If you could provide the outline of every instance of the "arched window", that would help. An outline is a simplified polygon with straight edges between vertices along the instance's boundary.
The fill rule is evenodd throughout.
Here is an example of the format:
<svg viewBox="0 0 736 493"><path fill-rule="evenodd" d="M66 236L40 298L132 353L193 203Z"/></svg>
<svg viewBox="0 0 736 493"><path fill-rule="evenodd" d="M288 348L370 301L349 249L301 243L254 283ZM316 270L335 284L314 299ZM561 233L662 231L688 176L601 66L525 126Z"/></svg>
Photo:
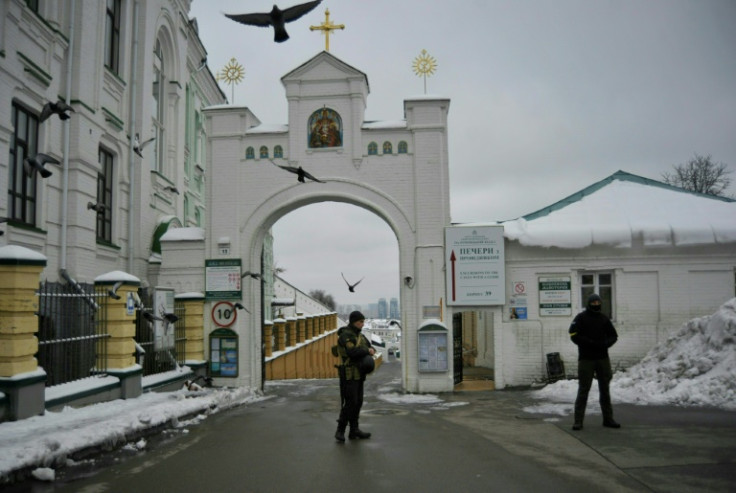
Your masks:
<svg viewBox="0 0 736 493"><path fill-rule="evenodd" d="M260 152L259 154L260 158L265 158L266 160L269 156L268 147L266 146L261 146L260 148Z"/></svg>
<svg viewBox="0 0 736 493"><path fill-rule="evenodd" d="M390 142L386 141L383 144L383 154L392 154L392 145Z"/></svg>
<svg viewBox="0 0 736 493"><path fill-rule="evenodd" d="M341 118L336 111L325 107L314 112L310 117L308 123L308 148L314 148L337 147L342 147L342 133L343 131Z"/></svg>
<svg viewBox="0 0 736 493"><path fill-rule="evenodd" d="M249 146L246 150L246 159L255 159L255 152L253 147L251 146Z"/></svg>
<svg viewBox="0 0 736 493"><path fill-rule="evenodd" d="M377 143L375 142L370 142L368 146L368 155L376 155L378 154L377 149Z"/></svg>
<svg viewBox="0 0 736 493"><path fill-rule="evenodd" d="M282 146L278 145L277 144L274 148L274 158L283 158L283 150Z"/></svg>
<svg viewBox="0 0 736 493"><path fill-rule="evenodd" d="M398 145L398 153L401 154L406 154L408 151L408 145L406 141L400 141Z"/></svg>

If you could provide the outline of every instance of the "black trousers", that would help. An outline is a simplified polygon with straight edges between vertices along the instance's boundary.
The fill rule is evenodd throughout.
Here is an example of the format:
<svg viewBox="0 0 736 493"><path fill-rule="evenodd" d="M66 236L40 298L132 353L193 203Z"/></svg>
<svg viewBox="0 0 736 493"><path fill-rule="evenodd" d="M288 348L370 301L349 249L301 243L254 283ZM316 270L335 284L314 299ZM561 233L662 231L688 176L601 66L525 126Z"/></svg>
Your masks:
<svg viewBox="0 0 736 493"><path fill-rule="evenodd" d="M344 430L348 423L353 430L358 429L359 414L363 403L364 384L364 380L345 380L341 382L342 394L342 405L338 422L339 428Z"/></svg>
<svg viewBox="0 0 736 493"><path fill-rule="evenodd" d="M594 376L597 380L599 389L599 400L604 422L613 420L613 412L610 395L609 385L612 378L612 370L609 358L594 360L582 360L578 361L578 374L579 384L577 396L574 409L574 421L579 424L583 423L588 396Z"/></svg>

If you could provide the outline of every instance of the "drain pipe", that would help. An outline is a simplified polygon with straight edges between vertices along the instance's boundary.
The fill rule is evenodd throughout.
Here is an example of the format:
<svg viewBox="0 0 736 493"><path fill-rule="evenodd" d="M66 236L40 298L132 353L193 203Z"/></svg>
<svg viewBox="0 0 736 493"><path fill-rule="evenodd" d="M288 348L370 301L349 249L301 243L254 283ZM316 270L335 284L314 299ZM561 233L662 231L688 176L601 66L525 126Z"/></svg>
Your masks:
<svg viewBox="0 0 736 493"><path fill-rule="evenodd" d="M131 66L130 114L130 126L128 162L129 168L128 231L128 249L127 272L132 274L134 271L134 256L135 250L134 246L135 236L134 211L135 180L134 169L135 160L134 145L136 118L136 105L135 100L136 96L137 72L138 32L138 15L139 1L135 0L133 10L133 44Z"/></svg>
<svg viewBox="0 0 736 493"><path fill-rule="evenodd" d="M61 225L60 240L61 246L59 270L62 276L66 278L67 249L68 207L69 165L70 133L70 119L64 122L63 147L62 197L61 210ZM71 90L72 78L75 30L75 10L76 0L71 0L71 8L66 80L66 92L65 96L67 104L71 104Z"/></svg>

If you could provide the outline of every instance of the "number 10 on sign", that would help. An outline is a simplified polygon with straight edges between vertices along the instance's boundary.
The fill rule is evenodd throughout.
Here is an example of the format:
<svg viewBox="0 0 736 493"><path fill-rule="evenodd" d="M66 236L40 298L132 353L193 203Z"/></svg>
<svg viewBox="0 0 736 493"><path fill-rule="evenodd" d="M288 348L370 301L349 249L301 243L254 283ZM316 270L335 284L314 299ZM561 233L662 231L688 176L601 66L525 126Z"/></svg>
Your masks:
<svg viewBox="0 0 736 493"><path fill-rule="evenodd" d="M229 327L233 325L237 317L237 312L232 303L224 301L214 304L212 311L212 319L215 324L220 327Z"/></svg>

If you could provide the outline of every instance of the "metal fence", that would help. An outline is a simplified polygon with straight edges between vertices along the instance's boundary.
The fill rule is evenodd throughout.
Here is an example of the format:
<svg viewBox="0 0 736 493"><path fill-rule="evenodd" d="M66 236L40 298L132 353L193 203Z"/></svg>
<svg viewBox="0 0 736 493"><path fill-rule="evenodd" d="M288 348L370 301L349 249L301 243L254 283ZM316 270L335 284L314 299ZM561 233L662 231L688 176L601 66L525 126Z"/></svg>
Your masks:
<svg viewBox="0 0 736 493"><path fill-rule="evenodd" d="M67 284L44 282L39 286L38 333L39 347L37 355L38 363L45 371L47 376L46 385L51 386L65 383L95 375L107 373L107 341L106 314L105 305L100 303L101 299L107 296L107 290L96 290L93 284Z"/></svg>
<svg viewBox="0 0 736 493"><path fill-rule="evenodd" d="M182 303L175 303L173 317L163 313L157 313L153 308L153 296L148 289L143 288L138 291L142 304L136 312L136 360L142 367L144 376L170 371L185 363L186 347L185 322L185 310Z"/></svg>

